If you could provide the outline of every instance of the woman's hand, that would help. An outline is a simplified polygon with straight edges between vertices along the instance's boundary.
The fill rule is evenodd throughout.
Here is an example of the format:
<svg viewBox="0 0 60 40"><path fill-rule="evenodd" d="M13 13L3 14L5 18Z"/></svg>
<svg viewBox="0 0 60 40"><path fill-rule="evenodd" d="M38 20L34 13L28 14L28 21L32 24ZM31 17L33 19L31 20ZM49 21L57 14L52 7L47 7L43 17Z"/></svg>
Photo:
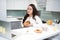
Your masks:
<svg viewBox="0 0 60 40"><path fill-rule="evenodd" d="M31 21L26 21L25 23L24 21L24 25L23 23L24 27L28 27L32 26L30 27L34 26L29 22Z"/></svg>
<svg viewBox="0 0 60 40"><path fill-rule="evenodd" d="M27 22L24 22L23 26L24 24L24 27L29 27L30 25L30 21L25 21Z"/></svg>

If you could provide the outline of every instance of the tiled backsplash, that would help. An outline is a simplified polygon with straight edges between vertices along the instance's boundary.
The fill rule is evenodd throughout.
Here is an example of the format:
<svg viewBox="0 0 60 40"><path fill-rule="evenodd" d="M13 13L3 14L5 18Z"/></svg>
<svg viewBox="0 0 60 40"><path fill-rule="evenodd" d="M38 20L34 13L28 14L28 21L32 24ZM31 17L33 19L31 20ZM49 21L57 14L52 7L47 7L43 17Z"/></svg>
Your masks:
<svg viewBox="0 0 60 40"><path fill-rule="evenodd" d="M41 19L46 20L52 19L53 20L59 20L60 18L60 12L53 12L41 11L41 17L40 15Z"/></svg>
<svg viewBox="0 0 60 40"><path fill-rule="evenodd" d="M7 16L19 17L23 17L25 14L26 10L7 10Z"/></svg>
<svg viewBox="0 0 60 40"><path fill-rule="evenodd" d="M50 19L55 20L56 19L60 19L60 12L46 12L45 10L41 10L40 15L41 13L40 17L42 20L46 20ZM19 17L24 17L24 16L26 12L26 10L8 10L7 13L8 16Z"/></svg>

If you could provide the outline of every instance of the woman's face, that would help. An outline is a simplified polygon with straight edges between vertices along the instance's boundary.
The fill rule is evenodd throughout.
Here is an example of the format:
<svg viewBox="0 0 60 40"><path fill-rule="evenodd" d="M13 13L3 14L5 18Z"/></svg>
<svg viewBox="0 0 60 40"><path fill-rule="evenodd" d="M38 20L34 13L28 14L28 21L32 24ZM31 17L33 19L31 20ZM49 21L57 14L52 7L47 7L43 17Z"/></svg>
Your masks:
<svg viewBox="0 0 60 40"><path fill-rule="evenodd" d="M30 6L28 6L27 10L27 14L32 15L33 11L33 8Z"/></svg>

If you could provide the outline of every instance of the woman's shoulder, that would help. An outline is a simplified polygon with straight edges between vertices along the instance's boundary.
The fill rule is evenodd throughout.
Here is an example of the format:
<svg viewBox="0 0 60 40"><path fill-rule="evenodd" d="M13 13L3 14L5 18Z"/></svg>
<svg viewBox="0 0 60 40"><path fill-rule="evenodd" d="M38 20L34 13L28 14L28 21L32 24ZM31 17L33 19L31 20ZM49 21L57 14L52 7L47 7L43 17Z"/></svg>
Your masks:
<svg viewBox="0 0 60 40"><path fill-rule="evenodd" d="M36 14L35 19L37 19L41 20L41 18L37 15Z"/></svg>
<svg viewBox="0 0 60 40"><path fill-rule="evenodd" d="M39 18L39 16L37 15L35 15L35 18Z"/></svg>

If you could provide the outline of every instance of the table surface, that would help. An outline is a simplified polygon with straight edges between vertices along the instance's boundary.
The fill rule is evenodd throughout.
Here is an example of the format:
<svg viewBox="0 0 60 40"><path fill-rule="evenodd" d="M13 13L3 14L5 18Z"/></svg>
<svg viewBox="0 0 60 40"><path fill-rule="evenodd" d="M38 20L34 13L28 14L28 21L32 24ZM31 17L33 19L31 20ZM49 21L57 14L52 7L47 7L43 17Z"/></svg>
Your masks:
<svg viewBox="0 0 60 40"><path fill-rule="evenodd" d="M37 33L33 31L36 29L42 28L40 27L34 27L24 28L12 30L11 33L16 35L17 36L12 39L17 40L39 40L40 38L40 40L48 38L56 35L60 33L59 29L55 27L50 26L46 28L48 28L48 30L43 30L42 33ZM28 31L28 32L27 33L27 31Z"/></svg>

